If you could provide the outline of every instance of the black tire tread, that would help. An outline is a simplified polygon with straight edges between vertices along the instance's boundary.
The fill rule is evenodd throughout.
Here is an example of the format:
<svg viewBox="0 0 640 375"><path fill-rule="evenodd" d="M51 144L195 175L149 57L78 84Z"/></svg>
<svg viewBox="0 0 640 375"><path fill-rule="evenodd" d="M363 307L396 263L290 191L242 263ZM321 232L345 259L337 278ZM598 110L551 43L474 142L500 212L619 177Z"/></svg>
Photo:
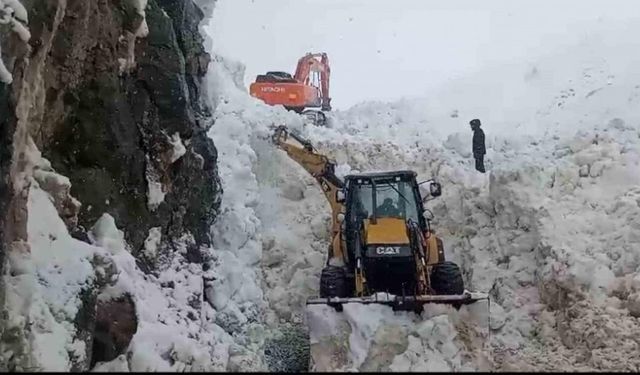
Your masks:
<svg viewBox="0 0 640 375"><path fill-rule="evenodd" d="M447 261L436 264L432 269L430 280L431 282L431 287L437 295L456 295L463 294L464 290L464 282L462 277L462 273L458 265L450 261Z"/></svg>
<svg viewBox="0 0 640 375"><path fill-rule="evenodd" d="M322 271L320 279L320 298L335 297L347 297L347 280L345 271L343 267L331 266L326 266Z"/></svg>

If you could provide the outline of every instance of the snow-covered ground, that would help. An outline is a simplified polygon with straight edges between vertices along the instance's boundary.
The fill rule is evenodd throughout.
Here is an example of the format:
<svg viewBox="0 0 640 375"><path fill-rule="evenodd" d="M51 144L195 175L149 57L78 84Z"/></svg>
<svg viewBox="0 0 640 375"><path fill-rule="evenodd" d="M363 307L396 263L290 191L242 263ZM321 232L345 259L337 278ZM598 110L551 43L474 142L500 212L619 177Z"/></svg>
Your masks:
<svg viewBox="0 0 640 375"><path fill-rule="evenodd" d="M77 292L98 282L108 285L98 299L105 301L128 293L136 306L138 328L125 355L96 367L95 371L233 371L299 369L306 360L307 328L316 370L462 371L467 370L640 370L640 234L640 92L639 49L618 36L631 32L625 24L614 30L595 30L593 39L533 62L485 71L453 83L423 99L402 100L395 103L366 103L332 114L332 128L306 126L299 116L252 99L242 85L243 65L215 55L206 82L216 121L209 134L217 146L224 191L220 216L213 229L214 247L200 250L207 261L207 269L188 262L185 254L191 241L187 236L168 251L157 248L159 231L151 229L144 254L160 255L158 275L148 275L139 270L112 218L105 214L91 230L91 245L72 239L56 211L56 192L48 184L68 192L68 180L55 174L40 157L29 192L28 243L22 253L14 252L9 259L10 274L5 276L11 330L20 330L26 317L37 323L26 343L3 348L3 355L24 356L23 367L66 371L87 352L70 321L82 306ZM443 186L443 196L431 203L435 228L444 240L446 255L463 267L467 288L491 293L491 323L481 305L462 308L430 307L421 315L392 312L388 307L348 305L342 314L323 307L305 309L306 298L316 295L328 243L329 207L314 180L269 142L270 126L284 124L308 137L319 150L338 161L337 173L414 168L422 178L437 177ZM477 174L470 158L470 118L481 118L488 139L487 175ZM12 351L27 347L29 354Z"/></svg>

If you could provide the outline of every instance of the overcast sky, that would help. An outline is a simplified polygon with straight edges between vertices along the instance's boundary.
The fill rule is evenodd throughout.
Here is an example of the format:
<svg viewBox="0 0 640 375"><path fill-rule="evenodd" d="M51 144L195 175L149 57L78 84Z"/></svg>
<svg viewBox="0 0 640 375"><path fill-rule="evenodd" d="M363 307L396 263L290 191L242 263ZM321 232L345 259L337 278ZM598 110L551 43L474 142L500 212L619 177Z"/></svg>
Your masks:
<svg viewBox="0 0 640 375"><path fill-rule="evenodd" d="M565 45L578 42L594 27L635 17L640 23L640 0L520 0L221 0L217 1L212 26L215 52L244 63L247 67L245 81L247 87L257 75L269 70L294 72L297 60L307 52L327 52L331 63L331 95L334 108L344 109L358 102L369 100L394 100L406 96L419 96L449 80L477 71L489 65L527 60Z"/></svg>

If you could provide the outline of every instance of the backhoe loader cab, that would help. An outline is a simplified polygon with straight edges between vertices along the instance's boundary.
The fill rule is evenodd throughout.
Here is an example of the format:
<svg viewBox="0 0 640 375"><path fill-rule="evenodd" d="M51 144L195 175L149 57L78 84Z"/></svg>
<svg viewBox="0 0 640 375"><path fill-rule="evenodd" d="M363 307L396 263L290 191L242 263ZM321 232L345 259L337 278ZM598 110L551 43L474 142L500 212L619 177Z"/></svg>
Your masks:
<svg viewBox="0 0 640 375"><path fill-rule="evenodd" d="M346 245L350 268L356 268L355 260L360 259L367 278L367 285L369 293L386 292L395 295L412 295L416 292L417 280L413 271L417 269L416 258L412 249L407 224L413 222L422 233L428 231L428 224L423 214L424 210L419 188L416 179L416 173L412 171L396 171L392 172L352 175L345 177L346 202L345 229Z"/></svg>
<svg viewBox="0 0 640 375"><path fill-rule="evenodd" d="M427 201L429 197L437 197L441 195L441 185L433 180L426 181L420 184L416 183L416 173L412 171L396 171L390 172L350 175L345 177L345 186L347 202L347 214L364 210L374 221L379 217L392 217L408 219L421 223L421 227L426 230L423 214L424 210L423 203Z"/></svg>

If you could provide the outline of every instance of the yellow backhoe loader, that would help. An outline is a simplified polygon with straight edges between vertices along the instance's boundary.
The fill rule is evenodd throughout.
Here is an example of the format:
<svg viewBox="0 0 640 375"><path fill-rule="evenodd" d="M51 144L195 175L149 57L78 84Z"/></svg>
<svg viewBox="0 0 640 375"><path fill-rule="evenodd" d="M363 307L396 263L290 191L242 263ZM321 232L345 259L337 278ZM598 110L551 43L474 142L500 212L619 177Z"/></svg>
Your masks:
<svg viewBox="0 0 640 375"><path fill-rule="evenodd" d="M465 290L461 271L455 263L446 260L442 241L430 226L429 211L424 208L424 203L441 195L441 185L432 179L417 184L415 171L406 170L350 175L341 180L334 173L335 164L324 155L317 153L311 143L283 126L275 128L272 139L276 146L283 150L317 180L332 209L332 240L329 247L327 263L321 273L319 298L310 298L306 305L327 304L340 311L344 303L379 304L391 305L394 309L420 312L426 303L442 303L454 305L458 309L461 305L489 299L485 293L473 293Z"/></svg>

